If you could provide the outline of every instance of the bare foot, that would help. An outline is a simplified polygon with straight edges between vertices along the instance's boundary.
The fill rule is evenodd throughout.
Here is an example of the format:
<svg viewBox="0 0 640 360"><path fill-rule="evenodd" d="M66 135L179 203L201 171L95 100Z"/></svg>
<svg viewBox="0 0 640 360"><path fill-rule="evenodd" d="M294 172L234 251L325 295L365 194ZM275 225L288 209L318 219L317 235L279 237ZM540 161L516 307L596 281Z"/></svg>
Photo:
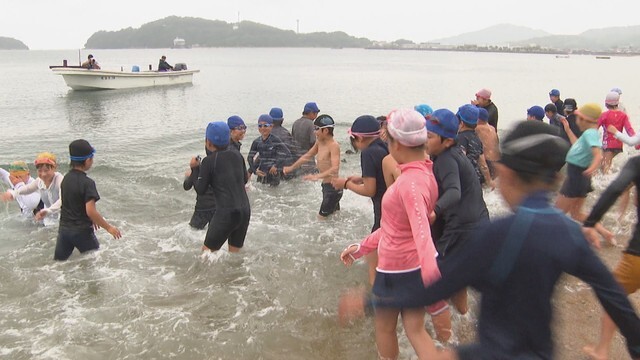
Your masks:
<svg viewBox="0 0 640 360"><path fill-rule="evenodd" d="M606 354L598 354L596 351L595 347L592 345L588 345L583 347L583 352L592 360L607 360L607 358Z"/></svg>

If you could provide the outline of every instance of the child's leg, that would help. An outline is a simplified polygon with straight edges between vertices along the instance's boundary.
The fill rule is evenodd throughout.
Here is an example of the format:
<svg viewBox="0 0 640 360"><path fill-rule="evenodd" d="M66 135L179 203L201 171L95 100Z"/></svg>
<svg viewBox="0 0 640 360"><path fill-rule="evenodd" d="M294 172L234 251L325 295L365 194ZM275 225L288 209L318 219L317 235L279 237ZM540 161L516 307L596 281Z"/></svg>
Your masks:
<svg viewBox="0 0 640 360"><path fill-rule="evenodd" d="M573 198L569 198L561 194L559 194L556 200L556 202L555 206L564 213L569 213L573 205Z"/></svg>
<svg viewBox="0 0 640 360"><path fill-rule="evenodd" d="M432 359L437 353L436 348L431 338L424 327L424 323L425 307L420 307L418 308L408 308L402 310L402 319L404 328L408 338L417 354L419 359Z"/></svg>
<svg viewBox="0 0 640 360"><path fill-rule="evenodd" d="M396 332L397 320L400 311L399 309L379 307L375 309L375 331L376 341L379 357L382 359L397 359L399 352L398 341Z"/></svg>
<svg viewBox="0 0 640 360"><path fill-rule="evenodd" d="M468 297L467 290L468 289L464 288L463 289L454 294L451 298L451 301L456 309L460 314L465 315L468 311Z"/></svg>
<svg viewBox="0 0 640 360"><path fill-rule="evenodd" d="M592 360L607 360L612 339L615 333L616 327L615 323L611 319L605 312L602 317L601 324L601 328L599 341L596 346L589 345L584 347L583 350Z"/></svg>
<svg viewBox="0 0 640 360"><path fill-rule="evenodd" d="M616 154L615 152L611 151L603 151L603 153L602 170L603 174L608 174L609 171L612 163L613 158Z"/></svg>

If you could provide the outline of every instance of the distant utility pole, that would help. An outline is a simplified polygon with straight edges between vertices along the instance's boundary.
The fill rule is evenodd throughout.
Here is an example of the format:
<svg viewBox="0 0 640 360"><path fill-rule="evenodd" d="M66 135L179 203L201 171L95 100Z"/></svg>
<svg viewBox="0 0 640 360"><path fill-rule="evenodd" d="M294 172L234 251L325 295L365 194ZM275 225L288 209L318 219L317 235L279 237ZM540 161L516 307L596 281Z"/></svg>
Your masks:
<svg viewBox="0 0 640 360"><path fill-rule="evenodd" d="M297 19L296 22L297 22L296 33L300 34L299 33L299 19Z"/></svg>

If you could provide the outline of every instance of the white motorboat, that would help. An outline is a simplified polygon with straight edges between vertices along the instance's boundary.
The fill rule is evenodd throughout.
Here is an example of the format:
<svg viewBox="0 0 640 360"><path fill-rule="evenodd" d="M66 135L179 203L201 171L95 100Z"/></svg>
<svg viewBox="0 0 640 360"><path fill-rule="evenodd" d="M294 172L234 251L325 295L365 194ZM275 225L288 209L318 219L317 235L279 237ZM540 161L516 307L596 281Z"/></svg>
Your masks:
<svg viewBox="0 0 640 360"><path fill-rule="evenodd" d="M67 85L74 90L98 90L123 89L145 87L163 86L192 83L193 74L198 73L199 70L150 71L140 71L134 66L132 71L119 71L88 69L76 66L49 66L54 74L62 75Z"/></svg>

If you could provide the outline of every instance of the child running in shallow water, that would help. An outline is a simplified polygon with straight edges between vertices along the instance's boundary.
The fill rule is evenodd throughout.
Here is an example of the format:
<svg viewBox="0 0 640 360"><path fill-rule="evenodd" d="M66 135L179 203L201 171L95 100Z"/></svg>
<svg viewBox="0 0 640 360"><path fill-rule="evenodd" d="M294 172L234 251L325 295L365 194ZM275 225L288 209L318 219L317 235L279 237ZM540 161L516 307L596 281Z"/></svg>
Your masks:
<svg viewBox="0 0 640 360"><path fill-rule="evenodd" d="M427 359L436 354L436 348L424 326L425 306L417 302L421 289L439 278L439 273L435 258L437 254L431 237L428 216L434 209L438 195L436 182L432 170L432 162L425 159L424 147L427 137L424 117L414 110L395 110L389 114L387 126L390 153L397 161L401 170L401 175L387 190L382 201L381 227L366 238L361 243L348 246L341 254L341 260L349 267L354 260L374 251L378 252L379 260L372 292L380 300L375 307L375 329L378 352L381 359L396 359L399 352L396 329L398 316L401 315L405 331L419 359Z"/></svg>
<svg viewBox="0 0 640 360"><path fill-rule="evenodd" d="M582 209L588 193L592 192L591 179L599 168L602 160L602 151L598 131L598 119L601 114L601 107L594 103L588 103L579 108L575 113L577 117L577 124L583 132L580 138L576 138L566 118L562 118L564 129L572 145L566 156L567 176L563 184L556 202L556 206L565 213L569 213L574 220L581 222L585 220L586 216ZM607 242L614 243L613 234L600 224L596 224L595 228Z"/></svg>

